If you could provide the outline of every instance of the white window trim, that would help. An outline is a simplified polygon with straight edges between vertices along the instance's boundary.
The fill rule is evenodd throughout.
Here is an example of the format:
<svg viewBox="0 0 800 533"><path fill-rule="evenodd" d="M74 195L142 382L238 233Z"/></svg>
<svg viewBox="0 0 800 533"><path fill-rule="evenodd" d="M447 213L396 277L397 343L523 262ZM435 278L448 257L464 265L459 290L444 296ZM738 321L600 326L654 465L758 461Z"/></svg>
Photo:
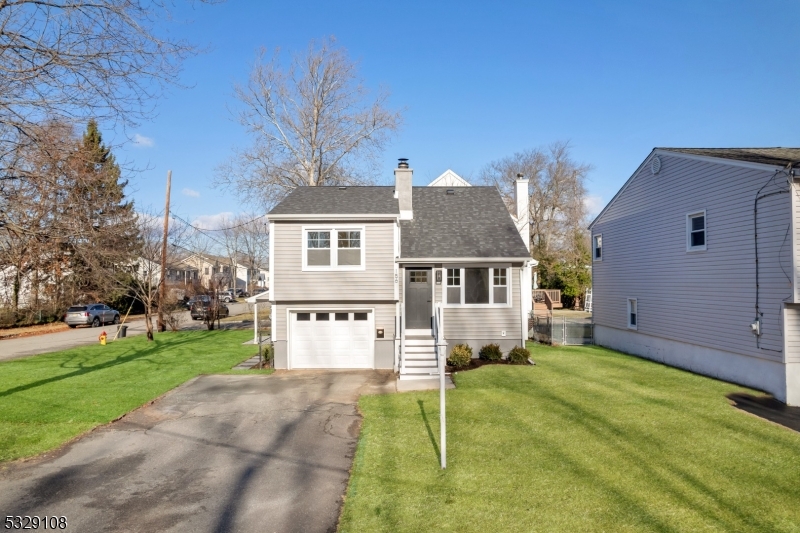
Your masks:
<svg viewBox="0 0 800 533"><path fill-rule="evenodd" d="M592 262L602 262L603 258L602 234L593 234L592 237ZM596 258L596 252L597 248L596 244L596 240L599 236L601 242L600 249L601 253L600 258Z"/></svg>
<svg viewBox="0 0 800 533"><path fill-rule="evenodd" d="M686 216L686 252L693 252L706 251L708 242L708 221L706 213L706 210L689 213ZM703 216L704 220L704 234L705 238L704 240L705 244L702 246L691 246L691 219L698 216Z"/></svg>
<svg viewBox="0 0 800 533"><path fill-rule="evenodd" d="M469 304L463 303L465 296L465 267L461 266L445 266L441 269L443 282L442 299L443 306L446 308L464 308L468 309L477 308L509 308L513 306L512 275L512 268L504 266L473 265L466 268L489 268L489 304ZM447 300L447 290L449 286L447 284L447 269L460 269L460 303L449 303ZM493 283L494 277L494 270L506 270L507 303L494 303L494 287Z"/></svg>
<svg viewBox="0 0 800 533"><path fill-rule="evenodd" d="M638 298L626 298L626 317L627 329L638 330L639 319L638 306ZM636 324L631 324L630 320L631 312L631 302L633 302L636 308Z"/></svg>
<svg viewBox="0 0 800 533"><path fill-rule="evenodd" d="M302 271L365 271L365 261L366 237L365 226L341 225L332 226L328 225L302 226L301 230L302 248ZM331 265L309 266L307 252L308 248L307 233L310 231L331 231ZM337 265L338 259L338 240L336 231L361 231L361 258L360 265L345 265L341 266Z"/></svg>

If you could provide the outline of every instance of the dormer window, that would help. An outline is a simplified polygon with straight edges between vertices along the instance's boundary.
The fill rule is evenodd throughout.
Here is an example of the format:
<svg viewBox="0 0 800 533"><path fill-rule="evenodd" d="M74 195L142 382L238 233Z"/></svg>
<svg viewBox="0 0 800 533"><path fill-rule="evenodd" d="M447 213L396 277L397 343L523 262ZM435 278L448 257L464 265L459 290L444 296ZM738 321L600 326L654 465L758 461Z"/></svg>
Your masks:
<svg viewBox="0 0 800 533"><path fill-rule="evenodd" d="M364 227L355 228L349 227L330 227L328 228L303 228L303 263L302 267L304 271L323 270L363 270L365 259L363 241Z"/></svg>

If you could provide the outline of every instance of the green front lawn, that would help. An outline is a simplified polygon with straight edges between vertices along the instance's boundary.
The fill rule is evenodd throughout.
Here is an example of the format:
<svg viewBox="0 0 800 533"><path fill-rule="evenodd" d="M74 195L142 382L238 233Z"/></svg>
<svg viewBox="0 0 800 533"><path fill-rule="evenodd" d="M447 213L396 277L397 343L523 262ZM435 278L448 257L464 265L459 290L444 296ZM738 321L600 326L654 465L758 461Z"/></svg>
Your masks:
<svg viewBox="0 0 800 533"><path fill-rule="evenodd" d="M743 388L597 347L558 348L531 346L537 367L490 366L456 375L457 389L447 392L448 440L448 470L438 468L439 418L438 391L362 397L360 401L364 422L340 525L341 532L380 531L426 531L661 532L800 531L800 434L731 408L725 396Z"/></svg>
<svg viewBox="0 0 800 533"><path fill-rule="evenodd" d="M242 342L253 336L250 331L192 331L157 334L154 342L148 343L144 335L115 341L106 346L94 345L0 363L0 462L33 455L53 448L94 427L108 422L138 407L199 374L224 372L254 353L254 346L243 346Z"/></svg>

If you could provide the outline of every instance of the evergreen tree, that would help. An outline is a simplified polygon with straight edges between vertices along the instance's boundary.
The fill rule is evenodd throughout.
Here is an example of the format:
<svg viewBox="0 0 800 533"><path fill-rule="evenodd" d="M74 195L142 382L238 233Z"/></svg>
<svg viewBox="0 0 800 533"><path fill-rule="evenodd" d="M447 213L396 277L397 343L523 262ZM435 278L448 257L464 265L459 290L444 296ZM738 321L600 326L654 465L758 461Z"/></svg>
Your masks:
<svg viewBox="0 0 800 533"><path fill-rule="evenodd" d="M68 243L72 286L77 293L97 299L103 299L113 286L116 274L135 261L140 244L133 202L127 199L124 190L128 182L122 178L121 170L110 148L104 144L96 122L90 119L86 130L75 151L68 180L72 182L68 192L69 199L66 203L76 231Z"/></svg>

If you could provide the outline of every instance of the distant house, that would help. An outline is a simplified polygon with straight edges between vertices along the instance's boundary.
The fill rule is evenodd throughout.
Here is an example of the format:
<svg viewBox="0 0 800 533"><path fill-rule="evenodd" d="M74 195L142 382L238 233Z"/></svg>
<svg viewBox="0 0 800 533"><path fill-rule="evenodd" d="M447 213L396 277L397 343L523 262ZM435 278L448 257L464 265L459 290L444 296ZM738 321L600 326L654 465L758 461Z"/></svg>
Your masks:
<svg viewBox="0 0 800 533"><path fill-rule="evenodd" d="M450 169L449 169L432 181L428 186L431 187L471 187L470 183Z"/></svg>
<svg viewBox="0 0 800 533"><path fill-rule="evenodd" d="M412 187L412 171L403 159L395 171L395 186L343 187L298 187L270 212L270 290L248 301L270 303L276 368L395 368L403 379L429 378L438 374L434 342L440 334L450 346L469 342L476 355L481 346L496 342L505 353L515 345L524 345L531 305L531 266L536 264L528 249L528 180L519 179L516 186L518 200L512 217L495 187L472 187L452 172L443 174L431 187Z"/></svg>
<svg viewBox="0 0 800 533"><path fill-rule="evenodd" d="M254 288L269 288L269 269L258 265L246 266L247 261L241 257L234 258L209 254L192 254L180 262L197 270L197 278L203 287L212 288L212 283L215 289L224 290L230 288L237 288L248 291Z"/></svg>
<svg viewBox="0 0 800 533"><path fill-rule="evenodd" d="M800 148L730 149L692 149L658 148L653 150L591 225L593 268L593 313L596 343L679 367L760 389L791 405L800 405L800 175Z"/></svg>

